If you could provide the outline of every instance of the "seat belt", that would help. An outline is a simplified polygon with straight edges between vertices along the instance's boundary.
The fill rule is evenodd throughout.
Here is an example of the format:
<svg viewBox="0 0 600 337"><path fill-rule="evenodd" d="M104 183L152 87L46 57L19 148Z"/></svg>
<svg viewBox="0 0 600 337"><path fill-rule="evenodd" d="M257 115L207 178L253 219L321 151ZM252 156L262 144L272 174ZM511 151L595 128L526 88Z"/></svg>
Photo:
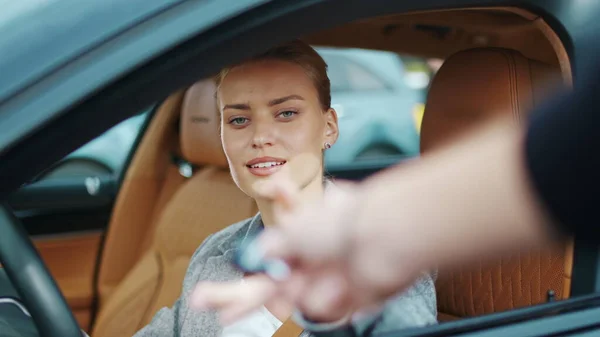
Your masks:
<svg viewBox="0 0 600 337"><path fill-rule="evenodd" d="M293 319L289 318L279 327L273 335L273 337L298 337L303 331L303 329L294 322Z"/></svg>
<svg viewBox="0 0 600 337"><path fill-rule="evenodd" d="M290 318L285 321L279 329L274 333L272 337L298 337L305 330L292 321L294 320ZM353 327L349 326L344 328L326 332L314 333L314 332L310 334L320 337L356 337L357 335ZM364 336L370 336L372 328L368 330Z"/></svg>

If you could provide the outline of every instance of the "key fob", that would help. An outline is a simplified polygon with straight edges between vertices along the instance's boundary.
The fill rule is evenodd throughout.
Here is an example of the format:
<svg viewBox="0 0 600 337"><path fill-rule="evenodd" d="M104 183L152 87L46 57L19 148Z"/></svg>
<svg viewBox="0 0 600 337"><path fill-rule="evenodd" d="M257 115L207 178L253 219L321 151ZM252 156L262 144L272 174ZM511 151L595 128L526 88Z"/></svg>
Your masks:
<svg viewBox="0 0 600 337"><path fill-rule="evenodd" d="M264 257L264 254L258 243L258 235L245 238L239 245L234 258L234 264L240 269L248 273L264 273L276 280L285 280L290 274L290 268L285 261L277 259L268 259Z"/></svg>

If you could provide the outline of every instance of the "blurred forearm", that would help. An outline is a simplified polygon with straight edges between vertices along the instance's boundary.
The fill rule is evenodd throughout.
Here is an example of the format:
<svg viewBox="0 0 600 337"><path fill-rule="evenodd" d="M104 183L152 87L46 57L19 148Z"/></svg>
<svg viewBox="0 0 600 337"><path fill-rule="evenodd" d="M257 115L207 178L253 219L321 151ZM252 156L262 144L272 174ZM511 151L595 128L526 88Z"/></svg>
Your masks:
<svg viewBox="0 0 600 337"><path fill-rule="evenodd" d="M360 238L390 250L390 256L414 256L416 267L428 268L436 265L445 265L463 261L472 257L479 257L514 248L531 247L548 239L548 228L544 228L546 217L534 196L525 171L523 155L522 131L510 125L510 121L501 120L458 141L452 145L424 156L412 163L390 169L366 181L362 188L363 206L358 222ZM410 236L411 240L399 240L404 236Z"/></svg>

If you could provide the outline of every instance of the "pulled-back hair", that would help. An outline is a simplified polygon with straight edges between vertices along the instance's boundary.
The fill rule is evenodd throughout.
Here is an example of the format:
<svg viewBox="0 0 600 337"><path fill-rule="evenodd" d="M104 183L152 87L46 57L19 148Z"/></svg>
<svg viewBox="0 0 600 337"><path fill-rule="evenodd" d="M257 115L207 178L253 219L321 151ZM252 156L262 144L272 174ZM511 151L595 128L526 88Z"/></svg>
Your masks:
<svg viewBox="0 0 600 337"><path fill-rule="evenodd" d="M327 111L331 106L331 102L330 81L327 72L327 64L319 54L309 45L297 39L296 39L271 48L263 53L246 60L238 64L222 69L216 78L217 92L217 96L222 82L229 72L236 67L249 63L270 60L276 60L290 62L301 66L312 81L317 91L322 109Z"/></svg>

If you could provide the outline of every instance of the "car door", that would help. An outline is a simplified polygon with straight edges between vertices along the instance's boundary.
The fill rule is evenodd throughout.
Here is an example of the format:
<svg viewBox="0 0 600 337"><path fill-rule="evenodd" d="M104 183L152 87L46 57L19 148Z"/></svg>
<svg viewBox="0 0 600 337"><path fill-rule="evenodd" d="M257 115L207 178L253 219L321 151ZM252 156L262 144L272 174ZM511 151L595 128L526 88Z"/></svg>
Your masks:
<svg viewBox="0 0 600 337"><path fill-rule="evenodd" d="M120 178L126 167L130 153L135 147L136 141L149 114L147 111L122 122L61 160L10 196L9 204L21 221L57 282L84 331L89 328L93 312L95 298L94 283L96 269L104 233L109 221L120 183Z"/></svg>
<svg viewBox="0 0 600 337"><path fill-rule="evenodd" d="M254 52L259 48L268 43L262 41L270 41L271 38L277 34L278 38L290 38L293 32L299 32L300 28L294 31L291 27L295 28L298 27L306 27L306 17L314 17L314 25L310 25L310 27L315 29L319 28L319 25L325 25L321 23L337 22L334 20L342 20L337 17L343 17L343 13L339 13L340 6L333 6L333 4L341 4L341 1L337 2L331 1L331 5L328 7L323 6L319 8L319 11L310 12L311 16L305 15L299 15L304 14L298 9L298 15L295 15L299 18L294 20L292 17L288 18L282 15L282 19L278 21L281 24L277 25L271 25L267 28L265 24L265 31L260 34L256 33L255 34L247 33L248 37L256 37L252 39L244 38L244 34L238 33L241 37L236 39L232 37L237 37L236 33L230 33L229 29L238 29L238 27L242 27L246 29L251 32L254 27L259 25L252 26L253 22L249 16L243 16L240 18L236 19L236 21L226 27L217 27L223 29L217 30L215 29L212 33L213 35L206 34L206 36L202 36L203 39L197 39L193 41L194 43L178 43L180 42L171 36L176 34L171 32L171 35L168 35L167 29L162 27L167 27L167 25L156 24L156 22L162 23L158 20L146 20L149 26L151 26L151 30L154 35L151 40L152 42L145 45L140 46L141 42L137 43L136 40L132 39L127 40L128 44L127 45L130 49L126 51L130 52L128 53L123 52L119 49L120 55L125 54L131 58L126 60L129 62L123 62L123 59L118 59L115 55L111 60L110 56L118 54L115 51L114 54L109 54L113 51L109 50L107 52L108 46L104 50L100 47L95 50L96 55L100 55L104 57L100 58L100 57L95 58L89 57L93 61L98 61L96 62L88 62L97 68L91 66L90 68L98 71L92 75L100 74L105 75L103 80L93 80L102 77L98 76L90 76L82 71L78 72L73 71L68 75L71 75L70 79L78 79L83 78L87 81L77 81L73 80L69 83L59 83L62 85L47 85L48 83L53 84L52 79L40 84L32 84L31 87L26 90L21 90L23 91L22 98L25 94L39 98L34 103L34 104L27 102L29 104L21 103L14 98L10 103L12 104L9 108L5 108L5 106L0 106L0 110L2 112L1 108L4 108L5 110L10 112L19 110L20 114L24 114L30 116L34 114L32 113L44 114L44 116L54 116L47 112L49 111L52 112L52 109L59 111L56 107L59 103L53 104L48 104L49 102L56 103L49 98L50 96L54 100L59 100L57 99L67 100L70 105L75 102L83 101L85 96L90 92L97 89L98 93L94 95L93 100L86 101L83 103L90 103L86 105L84 104L75 104L69 111L65 112L63 116L67 116L68 117L73 116L77 117L78 116L78 112L85 111L88 121L92 121L94 128L99 129L103 127L102 121L108 120L108 122L103 122L107 124L111 122L110 121L107 116L116 116L118 113L123 114L132 106L138 107L136 104L146 104L153 95L159 96L159 94L165 94L165 93L173 90L177 87L182 84L190 84L182 82L191 81L191 77L197 77L200 75L207 75L208 70L203 73L201 72L205 70L198 70L204 68L208 69L210 67L216 69L218 65L216 61L210 62L217 59L223 62L227 62L231 61L227 58L233 58L234 53L225 51L229 51L223 47L220 51L217 47L212 47L214 49L210 49L212 43L212 46L218 45L215 41L220 41L224 46L228 41L227 46L232 45L233 41L241 46L246 46L247 48L242 49L246 51L236 55L240 58L244 56L244 52L247 53ZM49 132L55 132L60 128L63 130L68 130L71 132L78 132L77 130L73 125L76 123L65 123L56 122L50 127L44 128L43 132L38 132L37 130L35 134L28 134L22 138L27 140L16 139L18 138L14 137L2 136L6 139L9 139L13 143L9 144L11 147L9 150L14 148L17 149L7 155L3 156L3 159L8 158L13 161L19 165L22 165L22 163L28 163L25 159L28 153L31 157L31 153L37 152L38 155L43 154L39 152L40 145L39 147L40 142L36 143L33 141L43 139ZM390 7L395 6L399 7L410 3L411 8L418 7L421 3L426 4L421 6L432 6L436 1L421 2L418 6L416 1L415 3L409 2L393 2L385 1L369 1L369 6L370 4L375 4L371 7L361 6L347 6L348 10L345 12L347 16L350 9L355 8L357 12L360 11L367 14L372 12L371 15L376 14L382 14L383 11L377 10L375 9L375 5L388 6ZM164 38L165 35L172 39L168 41L176 41L178 45L177 49L174 49L173 52L166 53L159 58L153 59L154 63L144 67L138 67L137 66L143 64L141 63L147 59L139 56L135 54L136 51L139 52L143 51L145 53L151 54L152 50L152 46L158 50L161 48L166 50L165 44L160 38ZM114 67L114 71L110 72L102 68L103 67L108 68L107 65L114 65L109 63L111 62L120 65L124 68L129 67L134 68L135 65L137 67L134 73L134 70L126 74L130 77L120 80L117 84L112 85L109 89L103 90L93 87L89 88L93 85L97 85L101 88L103 87L99 86L107 83L118 76L114 74L120 71L121 72L126 72L120 68ZM251 13L263 20L263 18L269 18L272 17L266 14L273 14L275 11L281 9L274 6L285 6L286 2L279 1L277 2L270 2L267 4L273 8L272 12L263 11ZM96 183L97 179L85 179L88 183L84 183L87 192L89 193L89 190L94 191L100 189L98 188L107 185ZM202 22L202 18L199 18L199 14L193 11L188 8L185 8L186 13L193 18L194 23ZM187 66L189 67L180 66L182 64L186 64L183 62L187 60L194 58L194 62L203 64L202 67L195 67ZM187 22L185 17L181 18L173 15L168 15L172 18L175 17L178 24L182 25L186 30L190 24L185 22ZM185 68L185 73L181 70L175 74L179 76L173 76L171 73L167 74L168 69L169 70L175 73L174 68L178 65L181 69ZM29 150L23 155L24 151L16 151L22 149L17 146L21 144L26 144ZM14 128L14 124L4 122L4 121L9 119L5 118L3 121L6 126L3 133L7 131L6 129ZM1 167L5 170L1 172L7 172L12 166L8 165L5 160ZM61 71L65 73L74 69L67 67L70 65L64 66L63 65ZM18 197L16 201L14 195L12 201L13 207L18 207L19 203ZM40 163L35 163L31 164L33 168L37 165L39 168L44 164L44 160L39 160ZM89 135L94 133L91 131L86 132L79 132L80 133L79 137L85 136L87 134ZM152 72L147 70L154 70L154 68L158 68L157 64L160 64L161 68L162 69L160 73L158 71ZM217 17L214 13L209 11L202 8L202 12L207 13L214 17ZM110 41L110 43L105 44L113 46L118 44L119 40L115 39L115 41ZM196 51L186 53L182 52L193 48L189 45L193 45ZM36 129L39 125L34 125L30 126L31 130L27 129L26 131L31 131L35 127ZM66 148L66 145L56 144L57 148ZM136 32L141 35L143 34L142 29L136 29ZM52 153L58 153L55 149L54 151L48 151L48 157ZM140 92L144 94L135 95L131 94L133 92ZM143 39L139 38L137 41L148 41L151 39ZM124 102L130 103L132 100L135 104L125 105ZM31 63L35 63L28 59L24 61ZM252 43L248 43L244 44L245 41L252 41ZM202 57L198 58L196 54L201 54ZM213 2L205 2L210 4L214 3L218 3L215 1ZM292 2L298 6L300 2ZM491 4L493 1L489 1L485 4ZM357 17L361 16L357 14L351 14ZM20 98L16 93L14 97ZM3 145L6 149L9 145ZM57 91L60 89L64 90L61 92ZM305 28L302 30L305 31L309 29ZM79 91L73 89L75 88L80 89ZM202 50L202 55L198 50ZM131 68L126 68L127 72ZM55 81L58 76L55 76L54 79ZM89 109L89 107L93 107L95 109ZM112 121L116 119L116 117L113 117ZM30 53L33 54L42 54L40 53ZM198 1L197 3L206 3ZM86 21L81 19L77 21ZM52 143L52 146L55 146L55 143ZM443 1L439 1L440 5ZM208 51L204 51L203 47ZM167 60L172 62L164 62ZM18 76L16 77L22 78L22 76ZM89 84L86 88L85 84ZM114 93L122 93L119 95ZM8 169L4 169L4 167L8 167ZM21 175L25 176L25 172ZM6 183L2 185L10 185ZM9 187L5 187L6 191ZM425 9L423 8L415 8L418 9ZM170 30L175 31L175 28ZM103 62L98 62L99 59ZM125 89L130 90L125 92ZM338 15L331 15L333 14L340 14ZM175 55L178 57L171 57ZM59 70L56 72L60 74ZM204 44L201 42L206 41ZM291 2L290 0L289 4L293 3ZM464 5L470 5L468 3ZM371 8L369 12L368 8ZM332 19L330 20L324 20L326 19ZM193 33L187 33L191 35ZM146 35L141 37L147 37ZM219 58L215 57L219 55ZM181 82L183 83L178 83L177 81ZM127 95L128 92L131 95ZM22 101L26 101L23 98ZM58 121L58 118L54 119ZM176 54L175 52L180 52ZM141 75L143 71L143 76ZM77 119L80 121L82 119ZM16 145L11 144L15 143ZM122 73L118 73L119 75ZM163 73L167 75L161 74ZM63 109L67 109L66 107ZM71 119L75 119L74 117ZM71 141L72 143L75 141Z"/></svg>

